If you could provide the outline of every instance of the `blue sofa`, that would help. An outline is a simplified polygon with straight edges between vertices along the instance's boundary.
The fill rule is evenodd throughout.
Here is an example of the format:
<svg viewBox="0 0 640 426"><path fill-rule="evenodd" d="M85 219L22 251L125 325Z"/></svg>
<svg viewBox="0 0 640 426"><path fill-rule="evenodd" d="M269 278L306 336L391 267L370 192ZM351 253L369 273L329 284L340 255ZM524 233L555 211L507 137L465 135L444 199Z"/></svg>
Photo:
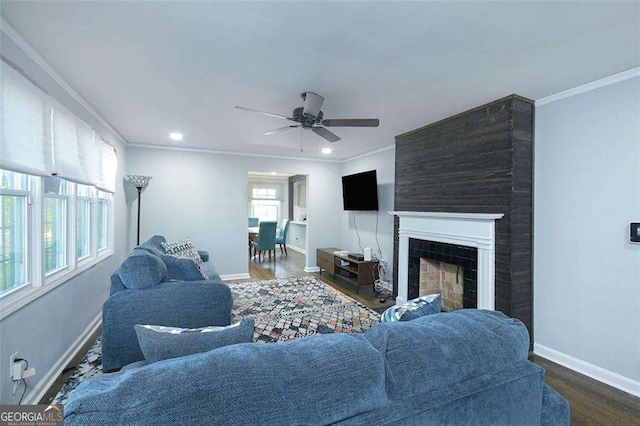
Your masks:
<svg viewBox="0 0 640 426"><path fill-rule="evenodd" d="M88 379L78 387L65 409L65 425L117 424L128 425L187 424L192 425L292 425L304 424L379 425L385 424L420 425L569 425L569 405L565 399L543 383L544 370L527 360L529 337L525 326L519 321L493 311L463 310L450 313L436 314L405 322L382 323L362 334L328 334L279 343L245 343L228 346L207 352L153 363L139 368Z"/></svg>
<svg viewBox="0 0 640 426"><path fill-rule="evenodd" d="M233 302L229 287L221 281L206 252L199 252L203 262L203 268L210 280L205 280L193 261L189 259L178 259L165 255L161 244L166 239L160 235L153 238L135 248L111 276L111 295L103 305L102 352L102 365L105 372L115 371L128 364L138 361L144 360L134 328L135 324L146 324L193 328L212 325L221 326L229 325L231 321L231 310Z"/></svg>

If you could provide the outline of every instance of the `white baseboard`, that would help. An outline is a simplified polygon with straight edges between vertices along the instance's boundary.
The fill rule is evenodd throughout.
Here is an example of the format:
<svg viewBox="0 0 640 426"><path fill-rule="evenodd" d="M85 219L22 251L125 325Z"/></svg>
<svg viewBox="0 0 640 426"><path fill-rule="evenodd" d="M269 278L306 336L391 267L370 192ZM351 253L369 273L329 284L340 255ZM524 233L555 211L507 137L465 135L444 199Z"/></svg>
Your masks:
<svg viewBox="0 0 640 426"><path fill-rule="evenodd" d="M102 312L100 312L85 329L82 333L62 355L42 378L36 385L33 390L26 395L22 405L32 405L37 404L41 400L70 362L78 353L100 326L102 318Z"/></svg>
<svg viewBox="0 0 640 426"><path fill-rule="evenodd" d="M287 249L291 249L295 251L299 252L305 255L307 254L307 251L304 249L294 246L289 245L288 247L287 245Z"/></svg>
<svg viewBox="0 0 640 426"><path fill-rule="evenodd" d="M304 272L311 273L316 272L320 272L320 268L316 266L314 267L306 267L304 268Z"/></svg>
<svg viewBox="0 0 640 426"><path fill-rule="evenodd" d="M241 273L237 274L233 274L221 275L221 280L224 281L239 280L246 279L250 279L251 277L249 273Z"/></svg>
<svg viewBox="0 0 640 426"><path fill-rule="evenodd" d="M558 351L536 343L534 343L534 353L542 357L580 373L611 386L638 397L640 397L640 382L631 379L611 371L573 357Z"/></svg>

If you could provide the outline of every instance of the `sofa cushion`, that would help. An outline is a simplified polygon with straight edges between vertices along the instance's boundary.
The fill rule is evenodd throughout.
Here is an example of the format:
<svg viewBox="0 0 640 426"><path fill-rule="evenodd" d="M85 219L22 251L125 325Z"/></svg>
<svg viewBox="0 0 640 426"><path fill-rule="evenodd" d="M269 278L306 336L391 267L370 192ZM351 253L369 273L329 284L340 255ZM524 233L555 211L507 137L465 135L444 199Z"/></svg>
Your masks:
<svg viewBox="0 0 640 426"><path fill-rule="evenodd" d="M254 319L245 319L240 322L224 327L213 326L191 329L150 325L134 325L138 338L139 344L146 361L152 363L166 359L179 357L209 351L221 347L241 343L248 343L252 342L254 330Z"/></svg>
<svg viewBox="0 0 640 426"><path fill-rule="evenodd" d="M186 281L199 281L208 279L208 276L202 272L194 262L190 259L163 254L161 258L167 267L169 280Z"/></svg>
<svg viewBox="0 0 640 426"><path fill-rule="evenodd" d="M440 293L433 298L426 299L422 298L418 299L419 303L416 304L417 306L413 308L410 308L406 311L400 316L399 321L408 321L419 318L423 316L435 314L441 312L442 304L442 299Z"/></svg>
<svg viewBox="0 0 640 426"><path fill-rule="evenodd" d="M155 256L160 257L165 253L162 247L162 243L167 241L164 237L159 235L156 235L135 248L140 249L147 251Z"/></svg>
<svg viewBox="0 0 640 426"><path fill-rule="evenodd" d="M138 290L151 287L167 280L168 274L167 268L164 262L158 257L144 250L138 249L134 249L124 261L118 270L118 274L124 286L130 289L134 289Z"/></svg>
<svg viewBox="0 0 640 426"><path fill-rule="evenodd" d="M76 390L65 408L65 425L98 424L126 424L151 425L184 423L188 424L261 425L329 424L384 406L388 401L385 394L383 357L363 335L336 334L316 336L279 343L249 343L228 346L204 353L153 363L142 368L86 379Z"/></svg>
<svg viewBox="0 0 640 426"><path fill-rule="evenodd" d="M496 311L474 310L469 309L426 316L410 321L382 323L368 330L365 335L372 345L382 353L386 360L386 384L388 396L392 400L398 400L432 391L499 370L508 365L527 359L529 344L529 334L523 323Z"/></svg>

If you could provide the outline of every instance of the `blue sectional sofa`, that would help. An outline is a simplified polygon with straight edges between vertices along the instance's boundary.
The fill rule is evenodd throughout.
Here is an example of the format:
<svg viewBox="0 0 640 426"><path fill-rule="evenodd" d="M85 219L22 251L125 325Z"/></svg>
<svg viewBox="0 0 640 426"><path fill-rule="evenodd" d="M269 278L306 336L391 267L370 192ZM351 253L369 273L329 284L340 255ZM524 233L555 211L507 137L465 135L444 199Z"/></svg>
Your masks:
<svg viewBox="0 0 640 426"><path fill-rule="evenodd" d="M65 409L65 425L115 424L146 425L171 424L207 425L296 425L300 424L383 425L569 425L569 405L565 399L543 383L544 370L527 360L529 338L527 330L521 322L494 311L463 310L450 313L436 314L405 322L382 323L362 334L335 334L315 336L281 343L245 343L228 346L203 353L161 361L138 368L88 379L78 387Z"/></svg>
<svg viewBox="0 0 640 426"><path fill-rule="evenodd" d="M160 235L153 238L135 248L111 276L111 294L103 306L102 353L102 365L105 372L115 371L130 363L144 360L134 328L135 324L145 324L192 328L214 325L219 326L229 325L231 321L231 310L233 303L229 287L221 281L206 252L199 252L203 262L202 268L210 279L204 280L201 272L192 260L166 256L161 244L166 239Z"/></svg>

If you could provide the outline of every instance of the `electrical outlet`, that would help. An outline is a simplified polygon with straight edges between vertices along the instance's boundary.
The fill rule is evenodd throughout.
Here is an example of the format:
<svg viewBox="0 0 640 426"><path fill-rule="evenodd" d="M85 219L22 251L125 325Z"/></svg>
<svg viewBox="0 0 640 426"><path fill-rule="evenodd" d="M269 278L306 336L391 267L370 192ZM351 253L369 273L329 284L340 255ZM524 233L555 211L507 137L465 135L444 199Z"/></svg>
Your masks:
<svg viewBox="0 0 640 426"><path fill-rule="evenodd" d="M14 363L16 358L18 358L19 353L17 350L15 353L10 356L10 377L13 381Z"/></svg>

